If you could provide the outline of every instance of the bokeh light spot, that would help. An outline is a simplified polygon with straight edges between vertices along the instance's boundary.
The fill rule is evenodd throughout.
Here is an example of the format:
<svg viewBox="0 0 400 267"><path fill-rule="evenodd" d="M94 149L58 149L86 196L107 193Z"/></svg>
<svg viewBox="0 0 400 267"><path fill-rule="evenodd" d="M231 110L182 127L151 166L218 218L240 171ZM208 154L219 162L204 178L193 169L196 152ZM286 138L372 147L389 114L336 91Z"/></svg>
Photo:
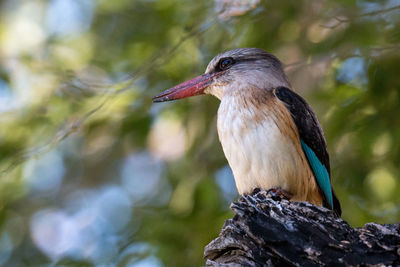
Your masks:
<svg viewBox="0 0 400 267"><path fill-rule="evenodd" d="M178 118L172 115L167 115L163 116L160 116L155 122L150 132L148 141L149 145L150 151L153 155L161 159L168 161L172 161L177 159L183 155L186 150L186 135L183 126Z"/></svg>
<svg viewBox="0 0 400 267"><path fill-rule="evenodd" d="M133 154L126 158L123 164L122 169L121 178L123 186L130 194L134 201L143 201L147 199L151 199L162 191L161 195L165 194L169 195L170 191L169 186L162 175L163 165L161 161L153 157L149 154L145 152Z"/></svg>
<svg viewBox="0 0 400 267"><path fill-rule="evenodd" d="M329 29L322 27L323 22L318 21L310 26L307 31L307 36L310 42L311 41L313 43L318 43L326 39L327 38L330 31Z"/></svg>
<svg viewBox="0 0 400 267"><path fill-rule="evenodd" d="M392 139L390 134L388 133L384 133L378 137L372 146L372 151L375 156L382 156L386 154L389 150L391 147L392 143Z"/></svg>
<svg viewBox="0 0 400 267"><path fill-rule="evenodd" d="M31 190L35 192L50 192L54 194L57 193L62 182L65 171L63 160L60 152L54 150L50 152L37 159L32 159L26 163L24 170L24 178L27 182Z"/></svg>
<svg viewBox="0 0 400 267"><path fill-rule="evenodd" d="M87 30L90 26L93 14L94 3L90 0L52 0L47 10L46 23L47 28L50 34L55 34L61 36L65 35L78 34Z"/></svg>
<svg viewBox="0 0 400 267"><path fill-rule="evenodd" d="M396 185L396 181L392 173L386 168L381 167L376 169L375 169L371 172L368 175L366 180L370 191L374 194L374 196L378 198L378 200L384 201L390 199L395 191Z"/></svg>
<svg viewBox="0 0 400 267"><path fill-rule="evenodd" d="M222 192L224 197L228 202L232 202L238 194L233 174L231 168L227 165L215 172L216 181L219 187Z"/></svg>

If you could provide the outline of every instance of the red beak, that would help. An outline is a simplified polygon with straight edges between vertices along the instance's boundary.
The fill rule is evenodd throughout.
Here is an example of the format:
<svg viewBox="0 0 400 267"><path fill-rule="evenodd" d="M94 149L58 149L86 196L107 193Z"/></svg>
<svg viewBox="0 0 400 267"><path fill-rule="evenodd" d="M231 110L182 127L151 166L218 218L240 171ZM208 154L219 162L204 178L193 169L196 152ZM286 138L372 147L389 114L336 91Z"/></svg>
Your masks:
<svg viewBox="0 0 400 267"><path fill-rule="evenodd" d="M161 102L175 100L188 97L193 96L204 94L204 90L211 84L212 84L215 77L222 73L220 72L216 73L210 74L205 74L197 77L193 79L182 83L165 91L158 95L157 95L152 98L153 102Z"/></svg>

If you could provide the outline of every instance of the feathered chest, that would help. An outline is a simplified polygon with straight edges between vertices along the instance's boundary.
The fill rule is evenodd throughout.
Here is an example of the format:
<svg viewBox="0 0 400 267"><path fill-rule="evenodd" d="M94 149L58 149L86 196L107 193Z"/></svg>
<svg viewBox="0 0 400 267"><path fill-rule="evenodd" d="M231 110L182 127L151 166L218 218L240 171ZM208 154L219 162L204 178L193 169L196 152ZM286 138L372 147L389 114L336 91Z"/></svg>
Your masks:
<svg viewBox="0 0 400 267"><path fill-rule="evenodd" d="M223 96L218 112L218 133L225 155L234 174L236 184L240 194L249 193L255 188L268 189L274 187L280 187L291 192L295 195L298 188L298 177L308 179L312 175L300 146L298 133L288 111L283 104L270 92L261 91L259 95L243 96L239 95Z"/></svg>

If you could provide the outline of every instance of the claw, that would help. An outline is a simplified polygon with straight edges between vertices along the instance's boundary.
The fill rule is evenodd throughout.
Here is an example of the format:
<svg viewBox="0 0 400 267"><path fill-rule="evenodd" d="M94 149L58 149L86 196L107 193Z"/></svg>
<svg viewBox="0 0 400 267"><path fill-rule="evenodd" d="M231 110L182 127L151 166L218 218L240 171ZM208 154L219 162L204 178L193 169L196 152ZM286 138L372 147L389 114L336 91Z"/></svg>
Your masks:
<svg viewBox="0 0 400 267"><path fill-rule="evenodd" d="M281 199L285 199L290 200L293 196L292 194L286 191L279 187L274 187L268 190L267 191L267 195L270 195L272 199L276 200Z"/></svg>

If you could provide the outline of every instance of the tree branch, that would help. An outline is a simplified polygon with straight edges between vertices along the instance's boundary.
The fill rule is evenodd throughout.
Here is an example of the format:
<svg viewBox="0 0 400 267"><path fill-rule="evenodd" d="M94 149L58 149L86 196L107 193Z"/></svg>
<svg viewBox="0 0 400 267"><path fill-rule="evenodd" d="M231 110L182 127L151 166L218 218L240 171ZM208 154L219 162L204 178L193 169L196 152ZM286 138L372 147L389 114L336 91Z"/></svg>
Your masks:
<svg viewBox="0 0 400 267"><path fill-rule="evenodd" d="M396 266L400 265L400 224L384 225L373 223L366 224L361 228L353 228L341 218L337 218L333 212L325 208L316 206L306 202L290 202L286 200L270 198L264 190L241 198L230 206L236 214L232 219L227 220L221 231L220 236L206 246L204 256L207 261L207 266L319 266L323 265L332 266L370 266L377 265Z"/></svg>

